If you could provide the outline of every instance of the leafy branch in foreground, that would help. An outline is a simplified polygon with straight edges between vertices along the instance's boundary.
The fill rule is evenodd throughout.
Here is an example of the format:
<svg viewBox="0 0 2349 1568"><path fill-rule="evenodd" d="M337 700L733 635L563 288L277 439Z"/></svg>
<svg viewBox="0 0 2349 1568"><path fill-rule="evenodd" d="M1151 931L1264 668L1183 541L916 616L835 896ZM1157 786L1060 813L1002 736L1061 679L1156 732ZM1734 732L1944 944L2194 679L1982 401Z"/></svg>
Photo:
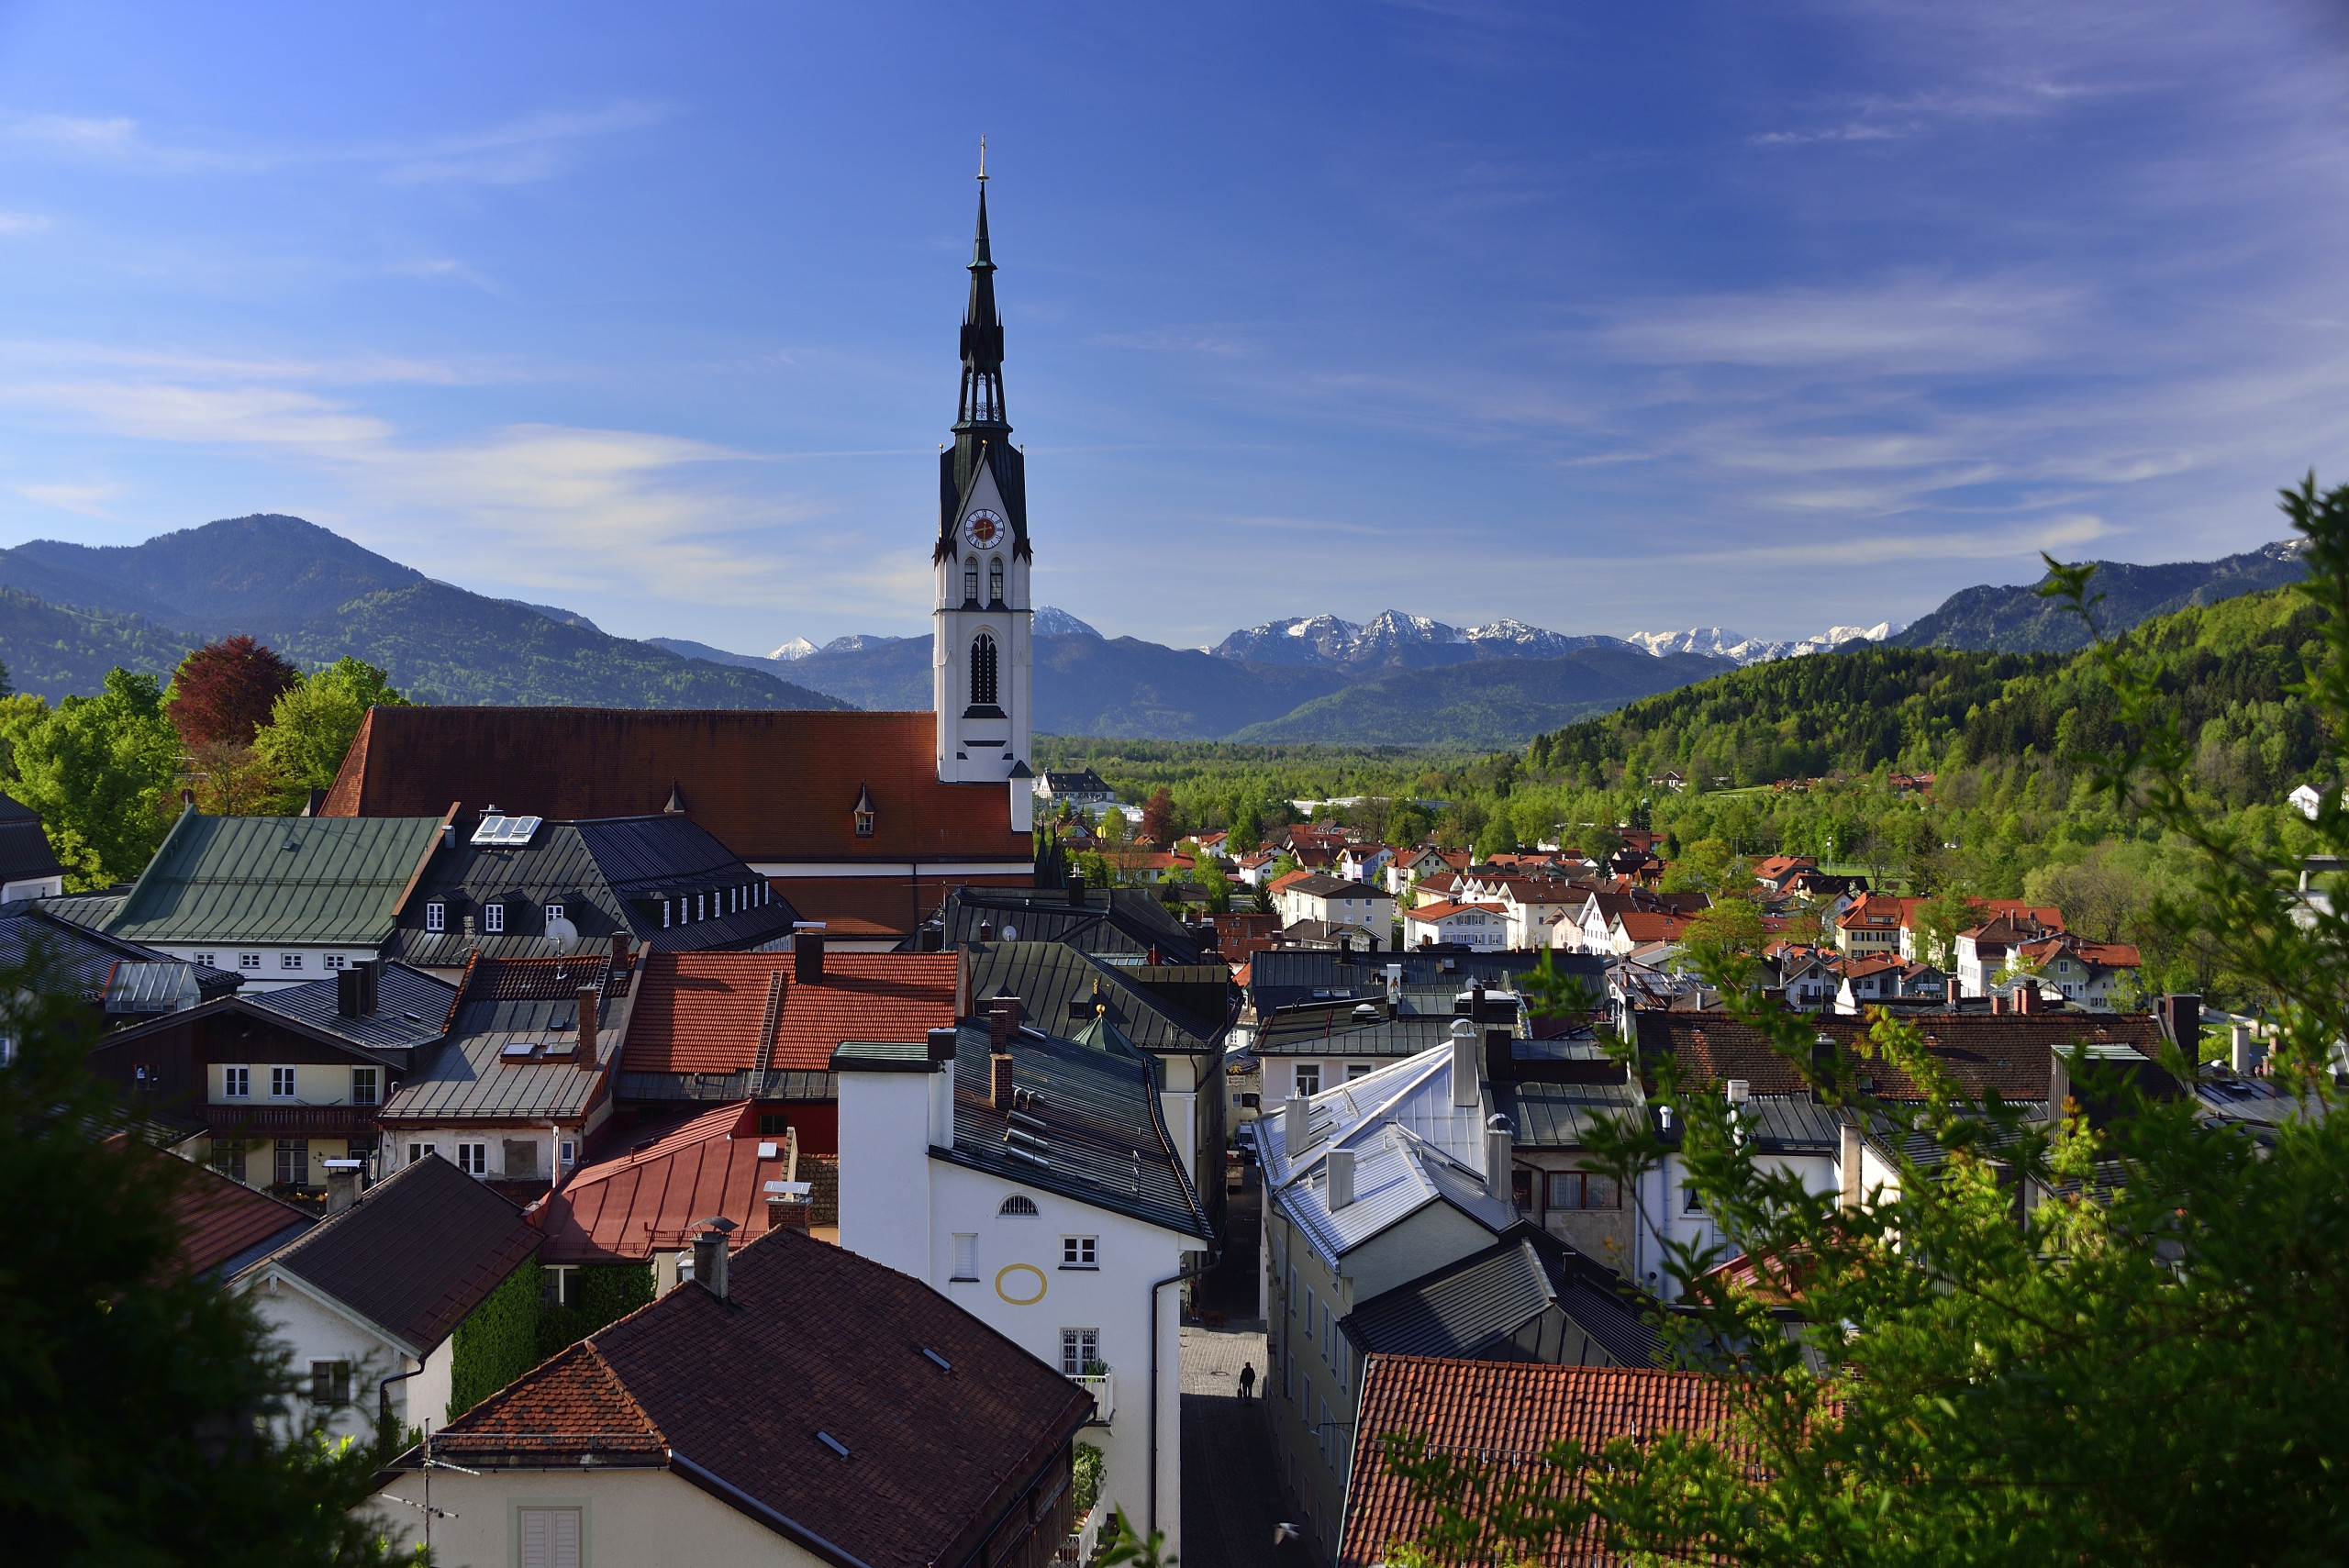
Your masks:
<svg viewBox="0 0 2349 1568"><path fill-rule="evenodd" d="M1433 1507L1434 1523L1397 1552L1430 1563L1553 1561L1584 1541L1635 1561L1806 1564L2317 1563L2349 1559L2349 1385L2338 1344L2349 1310L2349 1123L2334 1073L2349 1023L2349 934L2330 871L2303 896L2295 863L2264 852L2191 787L2195 749L2165 701L2162 661L2140 645L2098 637L2093 656L2118 712L2120 743L2088 763L2115 811L2137 816L2191 851L2192 894L2164 902L2156 917L2254 981L2277 1028L2274 1124L2252 1129L2199 1115L2191 1044L2133 1073L2075 1047L2065 1104L2015 1104L1962 1090L1914 1026L1878 1013L1848 1053L1817 1054L1811 1020L1767 1003L1748 960L1718 946L1692 955L1731 1016L1762 1034L1829 1107L1865 1129L1883 1174L1854 1207L1763 1161L1719 1085L1689 1083L1675 1060L1647 1061L1653 1115L1597 1130L1592 1162L1627 1182L1671 1159L1727 1242L1671 1241L1661 1250L1686 1296L1664 1327L1673 1361L1713 1376L1731 1417L1723 1429L1613 1442L1594 1454L1564 1443L1505 1464L1430 1452L1403 1432L1387 1436L1390 1461ZM2285 495L2285 509L2309 543L2307 596L2322 610L2323 653L2295 695L2316 709L2331 762L2349 762L2349 486L2320 493L2312 477ZM2095 628L2091 570L2051 563L2050 591ZM2349 810L2328 799L2313 826L2325 853L2349 851Z"/></svg>

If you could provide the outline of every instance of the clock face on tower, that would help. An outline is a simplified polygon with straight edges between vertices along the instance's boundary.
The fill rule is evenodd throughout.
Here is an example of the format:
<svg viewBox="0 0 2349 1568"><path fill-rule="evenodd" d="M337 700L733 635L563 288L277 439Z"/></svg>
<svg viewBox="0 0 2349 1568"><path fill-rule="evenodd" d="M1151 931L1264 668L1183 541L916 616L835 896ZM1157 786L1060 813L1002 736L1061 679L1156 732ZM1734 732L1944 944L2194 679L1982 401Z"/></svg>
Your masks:
<svg viewBox="0 0 2349 1568"><path fill-rule="evenodd" d="M972 511L963 520L963 530L965 538L972 547L982 550L991 550L1000 543L1006 532L1004 520L993 511L982 508Z"/></svg>

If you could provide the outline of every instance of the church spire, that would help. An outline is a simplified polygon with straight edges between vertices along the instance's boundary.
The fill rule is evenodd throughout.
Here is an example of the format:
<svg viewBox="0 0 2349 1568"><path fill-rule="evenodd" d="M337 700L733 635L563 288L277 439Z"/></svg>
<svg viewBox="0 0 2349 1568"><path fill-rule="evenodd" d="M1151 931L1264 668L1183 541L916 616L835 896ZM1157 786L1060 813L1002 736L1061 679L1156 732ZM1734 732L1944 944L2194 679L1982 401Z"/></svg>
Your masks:
<svg viewBox="0 0 2349 1568"><path fill-rule="evenodd" d="M969 301L961 334L962 382L955 433L981 431L1008 434L1009 429L1002 388L1003 330L996 307L985 191L984 143L978 178L981 183Z"/></svg>

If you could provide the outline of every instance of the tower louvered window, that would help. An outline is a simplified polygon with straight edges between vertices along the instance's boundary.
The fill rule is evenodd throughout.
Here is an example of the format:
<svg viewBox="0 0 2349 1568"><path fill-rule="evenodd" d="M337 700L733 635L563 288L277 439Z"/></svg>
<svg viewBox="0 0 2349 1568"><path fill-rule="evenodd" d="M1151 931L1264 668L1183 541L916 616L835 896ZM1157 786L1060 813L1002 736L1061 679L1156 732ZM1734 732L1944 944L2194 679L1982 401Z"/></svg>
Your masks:
<svg viewBox="0 0 2349 1568"><path fill-rule="evenodd" d="M974 557L966 559L964 570L964 590L966 602L976 602L978 590L978 569L976 561Z"/></svg>
<svg viewBox="0 0 2349 1568"><path fill-rule="evenodd" d="M998 557L991 560L988 576L990 603L1001 603L1004 595L1004 569L1002 560Z"/></svg>
<svg viewBox="0 0 2349 1568"><path fill-rule="evenodd" d="M995 706L997 701L997 654L996 641L987 633L981 633L973 643L970 662L971 682L971 703L974 706Z"/></svg>

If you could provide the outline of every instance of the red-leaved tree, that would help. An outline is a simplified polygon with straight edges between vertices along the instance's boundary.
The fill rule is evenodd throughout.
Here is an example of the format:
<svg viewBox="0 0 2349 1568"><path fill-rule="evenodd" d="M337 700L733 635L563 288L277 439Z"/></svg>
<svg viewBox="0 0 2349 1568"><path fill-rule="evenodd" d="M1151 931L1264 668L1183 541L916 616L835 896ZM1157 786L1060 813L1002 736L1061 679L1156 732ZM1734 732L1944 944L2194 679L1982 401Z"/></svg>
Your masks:
<svg viewBox="0 0 2349 1568"><path fill-rule="evenodd" d="M259 728L270 722L274 701L301 679L297 668L250 635L241 634L199 647L188 655L175 672L166 703L166 714L190 750L217 741L237 746L250 745Z"/></svg>
<svg viewBox="0 0 2349 1568"><path fill-rule="evenodd" d="M1176 824L1176 808L1169 789L1162 786L1145 802L1141 828L1141 838L1161 848L1171 848L1174 839Z"/></svg>

